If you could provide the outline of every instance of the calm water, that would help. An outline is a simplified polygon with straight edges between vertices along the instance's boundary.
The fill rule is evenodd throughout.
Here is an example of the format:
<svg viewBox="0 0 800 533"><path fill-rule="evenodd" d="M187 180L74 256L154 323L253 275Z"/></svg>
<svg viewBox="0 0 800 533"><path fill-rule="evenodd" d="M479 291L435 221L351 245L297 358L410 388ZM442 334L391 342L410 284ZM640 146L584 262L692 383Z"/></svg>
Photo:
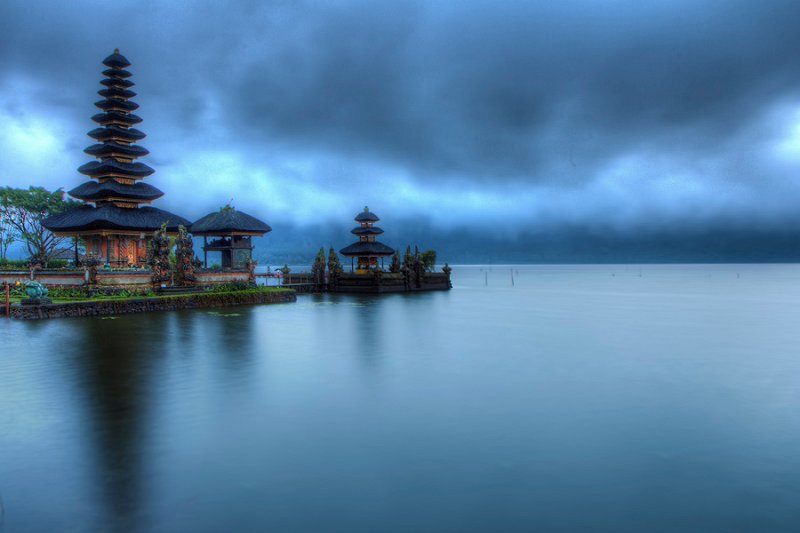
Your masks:
<svg viewBox="0 0 800 533"><path fill-rule="evenodd" d="M376 297L301 296L296 304L28 323L0 320L0 484L7 532L166 531L468 532L472 531L747 532L800 531L800 265L727 266L570 266L514 267L514 287L510 267L456 267L453 292Z"/></svg>

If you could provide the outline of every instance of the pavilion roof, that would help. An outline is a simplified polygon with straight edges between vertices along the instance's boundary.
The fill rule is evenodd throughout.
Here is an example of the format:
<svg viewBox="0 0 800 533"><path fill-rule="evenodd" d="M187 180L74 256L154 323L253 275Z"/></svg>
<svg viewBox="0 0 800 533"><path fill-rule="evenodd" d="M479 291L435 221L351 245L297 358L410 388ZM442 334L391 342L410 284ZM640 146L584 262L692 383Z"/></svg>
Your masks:
<svg viewBox="0 0 800 533"><path fill-rule="evenodd" d="M225 207L218 211L210 213L201 218L193 223L190 230L193 235L216 235L241 234L258 234L262 235L273 230L270 226L264 222L248 214L230 207Z"/></svg>

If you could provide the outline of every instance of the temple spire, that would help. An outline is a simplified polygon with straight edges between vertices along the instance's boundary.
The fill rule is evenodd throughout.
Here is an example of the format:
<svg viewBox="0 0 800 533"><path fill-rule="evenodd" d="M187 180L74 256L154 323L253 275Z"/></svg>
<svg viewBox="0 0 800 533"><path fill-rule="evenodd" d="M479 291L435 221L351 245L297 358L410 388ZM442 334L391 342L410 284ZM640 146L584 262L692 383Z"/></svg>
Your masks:
<svg viewBox="0 0 800 533"><path fill-rule="evenodd" d="M383 233L382 229L373 224L381 219L374 213L369 211L368 206L365 206L363 211L356 216L355 221L360 225L350 231L359 238L358 242L352 244L340 250L340 254L350 257L357 258L357 272L366 272L378 266L378 258L388 256L393 254L394 250L384 244L377 241L376 236Z"/></svg>
<svg viewBox="0 0 800 533"><path fill-rule="evenodd" d="M132 113L140 106L131 100L137 94L128 88L134 84L127 80L131 73L125 69L132 64L115 49L113 53L104 59L103 64L110 68L104 72L105 78L101 83L104 87L97 93L104 98L94 104L103 112L91 118L102 126L91 131L88 135L99 142L86 148L84 152L95 157L97 161L90 162L79 167L79 172L92 178L96 183L90 182L70 191L70 195L99 206L111 203L119 207L134 208L160 197L164 194L154 187L136 182L154 173L153 168L135 160L148 154L148 149L134 143L146 137L144 133L130 126L141 122L141 118Z"/></svg>
<svg viewBox="0 0 800 533"><path fill-rule="evenodd" d="M189 221L177 215L146 205L164 195L160 190L142 180L154 173L154 169L136 160L149 154L149 150L137 144L146 135L133 126L143 121L134 113L140 106L131 100L137 94L130 89L134 84L129 79L132 73L126 69L132 64L116 48L113 53L105 58L102 85L98 93L102 98L94 104L101 112L91 118L100 125L87 134L97 142L83 151L96 159L79 167L78 171L92 179L69 191L70 196L82 200L85 206L68 212L50 217L44 221L44 226L58 235L80 236L86 243L87 252L114 266L142 266L146 261L146 236L166 224L169 232L175 234L179 225L190 226Z"/></svg>

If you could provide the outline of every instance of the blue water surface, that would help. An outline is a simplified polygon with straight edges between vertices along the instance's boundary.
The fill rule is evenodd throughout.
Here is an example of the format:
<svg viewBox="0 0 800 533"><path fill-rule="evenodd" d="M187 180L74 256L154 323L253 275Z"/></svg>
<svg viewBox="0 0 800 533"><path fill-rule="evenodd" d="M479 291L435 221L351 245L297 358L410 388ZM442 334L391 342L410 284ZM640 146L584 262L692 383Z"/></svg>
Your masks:
<svg viewBox="0 0 800 533"><path fill-rule="evenodd" d="M182 531L371 532L800 532L800 265L588 266L456 266L452 292L374 296L305 295L288 304L34 322L0 320L0 486L6 532Z"/></svg>

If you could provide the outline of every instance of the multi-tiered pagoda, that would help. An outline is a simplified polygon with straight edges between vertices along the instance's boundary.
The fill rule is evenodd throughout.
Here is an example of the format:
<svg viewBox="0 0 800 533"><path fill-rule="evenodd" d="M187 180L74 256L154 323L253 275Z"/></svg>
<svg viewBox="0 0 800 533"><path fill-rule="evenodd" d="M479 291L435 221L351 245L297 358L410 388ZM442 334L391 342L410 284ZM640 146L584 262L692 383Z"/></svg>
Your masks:
<svg viewBox="0 0 800 533"><path fill-rule="evenodd" d="M132 112L140 107L129 99L137 95L129 88L134 85L130 80L129 61L116 50L102 62L108 68L102 72L105 77L100 83L104 86L98 93L104 98L94 104L102 111L91 118L101 126L87 133L98 142L83 150L98 159L81 166L77 171L93 179L69 191L69 195L85 202L84 206L68 212L50 217L44 221L45 227L59 236L72 236L82 238L86 244L86 252L113 266L143 266L146 260L148 241L152 233L166 222L168 233L176 232L179 225L189 226L190 222L182 217L147 205L164 195L162 191L142 180L155 172L152 168L135 160L148 154L148 150L134 143L146 137L144 133L134 127L143 120Z"/></svg>
<svg viewBox="0 0 800 533"><path fill-rule="evenodd" d="M394 254L395 250L377 241L376 236L383 233L382 229L373 224L381 219L366 206L363 211L356 216L355 221L360 224L350 232L359 237L359 241L340 250L341 254L351 258L351 271L353 266L354 258L358 258L356 272L365 273L378 266L378 259Z"/></svg>

